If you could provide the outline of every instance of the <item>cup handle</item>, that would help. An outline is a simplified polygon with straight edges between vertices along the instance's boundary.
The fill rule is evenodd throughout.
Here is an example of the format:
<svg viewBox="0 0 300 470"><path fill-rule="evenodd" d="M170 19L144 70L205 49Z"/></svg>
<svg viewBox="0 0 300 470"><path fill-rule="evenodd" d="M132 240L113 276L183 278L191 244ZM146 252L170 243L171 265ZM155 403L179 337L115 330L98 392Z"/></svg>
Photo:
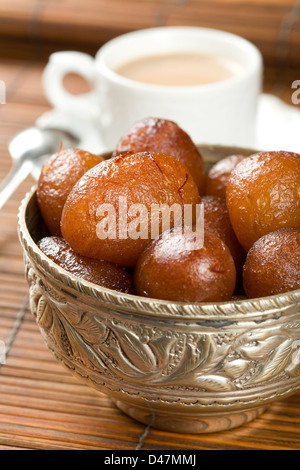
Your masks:
<svg viewBox="0 0 300 470"><path fill-rule="evenodd" d="M74 51L64 51L62 52L57 52L51 55L49 61L44 70L42 79L45 93L48 100L53 107L75 116L77 115L93 121L98 118L100 114L99 104L96 98L96 84L97 72L94 58L87 54ZM70 73L74 73L86 79L91 86L92 90L91 92L79 95L74 95L70 93L64 88L63 81L65 76Z"/></svg>

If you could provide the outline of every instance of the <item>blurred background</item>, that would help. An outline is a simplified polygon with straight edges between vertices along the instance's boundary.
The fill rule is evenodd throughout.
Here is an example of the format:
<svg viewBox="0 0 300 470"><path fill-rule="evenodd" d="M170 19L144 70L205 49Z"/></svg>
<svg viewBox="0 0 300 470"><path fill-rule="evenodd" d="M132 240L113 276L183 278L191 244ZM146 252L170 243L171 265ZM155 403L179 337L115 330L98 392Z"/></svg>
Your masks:
<svg viewBox="0 0 300 470"><path fill-rule="evenodd" d="M291 103L289 91L292 81L300 78L300 2L292 0L84 0L0 0L0 79L5 80L4 70L8 60L45 62L51 52L67 49L84 51L93 55L104 42L116 36L136 29L166 25L188 25L210 27L228 31L240 35L253 42L262 52L265 63L265 89L280 95ZM9 94L12 86L9 80L7 84Z"/></svg>

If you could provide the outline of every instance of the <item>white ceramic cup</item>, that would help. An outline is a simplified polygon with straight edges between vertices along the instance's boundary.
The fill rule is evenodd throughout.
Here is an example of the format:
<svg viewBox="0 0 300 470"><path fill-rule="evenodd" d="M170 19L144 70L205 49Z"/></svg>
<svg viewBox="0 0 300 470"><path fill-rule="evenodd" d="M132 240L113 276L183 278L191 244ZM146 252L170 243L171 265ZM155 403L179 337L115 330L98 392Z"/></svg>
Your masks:
<svg viewBox="0 0 300 470"><path fill-rule="evenodd" d="M53 53L44 71L43 80L46 96L55 109L66 112L73 120L80 119L90 123L99 133L107 150L113 150L121 136L138 120L148 117L158 117L173 120L187 132L196 144L217 144L250 146L254 144L258 99L261 91L263 64L260 52L253 44L242 38L227 32L197 27L162 27L136 31L117 37L101 47L95 58L83 53L69 51ZM239 73L229 79L205 85L189 86L164 86L148 84L125 78L114 71L122 65L138 58L155 55L181 52L220 55L232 59L241 65ZM89 94L73 95L64 88L63 81L65 76L70 73L75 73L85 78L93 88Z"/></svg>

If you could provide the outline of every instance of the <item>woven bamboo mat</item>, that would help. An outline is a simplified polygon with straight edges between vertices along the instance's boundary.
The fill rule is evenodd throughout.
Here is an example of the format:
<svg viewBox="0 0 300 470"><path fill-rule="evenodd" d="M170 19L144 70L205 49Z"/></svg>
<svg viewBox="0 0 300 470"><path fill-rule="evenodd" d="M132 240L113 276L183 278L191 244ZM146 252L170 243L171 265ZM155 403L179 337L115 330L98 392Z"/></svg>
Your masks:
<svg viewBox="0 0 300 470"><path fill-rule="evenodd" d="M260 417L251 423L235 430L211 435L174 434L149 428L129 418L113 406L109 398L80 383L56 361L45 346L35 321L28 309L27 295L28 291L24 276L22 253L16 231L18 207L22 198L32 185L34 181L29 177L0 212L0 340L4 341L9 349L5 365L0 366L0 450L34 449L57 450L61 449L86 450L202 450L225 449L230 450L247 449L300 450L300 394L274 404ZM6 81L7 89L7 105L0 105L0 181L11 167L6 145L16 132L33 124L36 118L49 109L41 88L41 75L43 64L2 60L0 64L0 78Z"/></svg>
<svg viewBox="0 0 300 470"><path fill-rule="evenodd" d="M56 0L0 0L0 45L2 40L3 46L1 53L9 56L20 53L19 41L22 40L22 52L28 56L34 50L42 54L54 47L65 47L89 49L95 52L102 43L115 36L136 29L167 25L188 25L208 27L226 30L249 39L259 47L268 63L275 61L277 56L277 45L283 21L284 31L293 24L293 14L292 10L296 0L165 0ZM288 55L289 62L295 66L299 66L299 53L300 39L299 22L288 33L290 43Z"/></svg>

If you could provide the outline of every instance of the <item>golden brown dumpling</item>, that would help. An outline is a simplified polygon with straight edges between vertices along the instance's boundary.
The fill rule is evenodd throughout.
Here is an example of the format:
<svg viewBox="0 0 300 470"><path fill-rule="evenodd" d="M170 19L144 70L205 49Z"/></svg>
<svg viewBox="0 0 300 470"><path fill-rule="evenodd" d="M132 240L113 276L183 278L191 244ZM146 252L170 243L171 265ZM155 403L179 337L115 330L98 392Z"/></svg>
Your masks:
<svg viewBox="0 0 300 470"><path fill-rule="evenodd" d="M243 265L246 257L246 252L241 246L232 227L225 199L221 197L213 196L204 196L201 201L204 206L204 226L205 230L211 230L216 235L221 238L228 247L235 262L238 277L241 277Z"/></svg>
<svg viewBox="0 0 300 470"><path fill-rule="evenodd" d="M62 237L50 236L52 237L45 237L39 241L38 246L43 253L54 262L73 275L92 283L99 285L103 287L118 291L125 293L133 294L134 290L132 276L119 266L100 260L94 260L77 254Z"/></svg>
<svg viewBox="0 0 300 470"><path fill-rule="evenodd" d="M145 152L140 153L123 155L111 159L98 165L87 172L74 187L70 193L64 207L61 224L62 234L74 250L84 256L106 260L124 266L134 266L140 254L150 241L161 233L163 226L154 236L151 230L156 213L155 208L165 203L170 209L175 203L181 212L185 204L197 205L200 201L198 189L193 179L184 165L172 156Z"/></svg>
<svg viewBox="0 0 300 470"><path fill-rule="evenodd" d="M116 156L124 153L133 152L133 153L147 151L164 154L172 155L184 164L187 168L192 176L198 187L201 196L205 191L205 183L204 164L203 159L196 146L191 139L189 135L174 122L166 119L156 118L150 117L139 121L129 129L127 133L123 135L119 141L113 156Z"/></svg>
<svg viewBox="0 0 300 470"><path fill-rule="evenodd" d="M300 228L282 228L261 237L252 247L248 253L244 268L243 277L244 289L248 297L253 298L274 295L298 289L300 289Z"/></svg>
<svg viewBox="0 0 300 470"><path fill-rule="evenodd" d="M62 150L49 159L42 169L38 183L37 192L38 201L41 213L46 224L49 230L52 235L61 235L60 224L61 216L64 204L71 189L84 173L94 166L103 161L103 157L78 149L69 149L67 150Z"/></svg>
<svg viewBox="0 0 300 470"><path fill-rule="evenodd" d="M221 239L209 231L205 231L204 244L202 248L195 249L192 242L193 238L193 229L185 227L184 231L181 227L177 227L172 230L164 232L160 237L147 247L140 257L136 266L134 274L134 281L137 294L141 296L173 301L192 302L214 302L230 300L235 289L236 273L234 261L228 248Z"/></svg>
<svg viewBox="0 0 300 470"><path fill-rule="evenodd" d="M234 169L246 156L238 154L239 155L231 155L222 159L213 165L209 171L207 175L206 182L206 194L221 197L226 197L226 190L227 184L231 174Z"/></svg>
<svg viewBox="0 0 300 470"><path fill-rule="evenodd" d="M249 157L240 162L232 172L227 186L226 201L232 225L238 239L243 248L248 251L259 238L268 233L284 227L300 227L300 155L295 153L282 151L275 151L271 152L262 152Z"/></svg>

